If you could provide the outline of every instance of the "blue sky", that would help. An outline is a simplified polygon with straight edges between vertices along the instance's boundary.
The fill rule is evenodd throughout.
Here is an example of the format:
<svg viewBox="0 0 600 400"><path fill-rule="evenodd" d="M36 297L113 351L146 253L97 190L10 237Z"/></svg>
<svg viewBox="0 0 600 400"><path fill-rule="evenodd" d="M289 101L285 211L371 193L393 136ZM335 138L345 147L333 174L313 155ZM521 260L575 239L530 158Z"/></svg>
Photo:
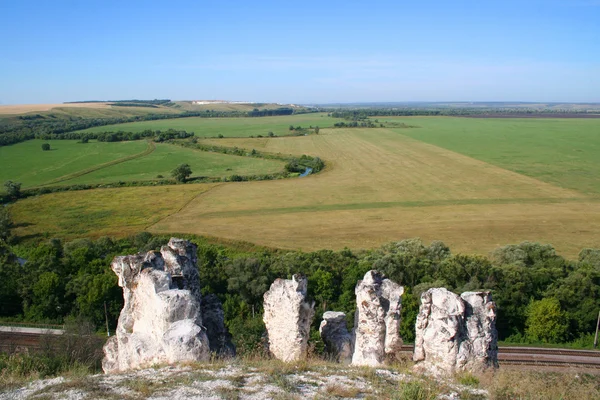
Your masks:
<svg viewBox="0 0 600 400"><path fill-rule="evenodd" d="M62 1L0 0L0 104L45 103L93 99L161 98L182 99L215 99L309 103L386 101L505 101L600 102L600 0L406 1L191 1Z"/></svg>

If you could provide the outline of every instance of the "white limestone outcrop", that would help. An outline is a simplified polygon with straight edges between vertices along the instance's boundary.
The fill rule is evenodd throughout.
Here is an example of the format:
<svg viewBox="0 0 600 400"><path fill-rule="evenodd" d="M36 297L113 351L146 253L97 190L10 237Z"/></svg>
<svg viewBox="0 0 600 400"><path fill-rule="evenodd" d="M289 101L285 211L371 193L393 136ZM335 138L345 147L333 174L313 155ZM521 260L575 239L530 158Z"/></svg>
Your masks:
<svg viewBox="0 0 600 400"><path fill-rule="evenodd" d="M421 304L416 323L416 336L413 360L417 362L415 366L416 371L431 373L435 375L450 375L456 372L464 371L479 372L490 367L497 367L497 333L495 325L496 316L495 307L489 292L466 292L459 296L443 288L433 288L421 294Z"/></svg>
<svg viewBox="0 0 600 400"><path fill-rule="evenodd" d="M306 357L310 327L314 314L314 302L307 302L307 281L305 277L298 275L294 275L291 280L279 279L275 280L268 291L264 295L264 312L263 319L267 330L269 350L274 357L285 362L297 361Z"/></svg>
<svg viewBox="0 0 600 400"><path fill-rule="evenodd" d="M355 317L354 338L354 352L352 358L352 365L377 366L383 364L386 358L395 358L399 356L402 344L402 339L400 335L401 307L401 297L404 291L403 287L384 277L379 271L371 270L366 273L362 281L358 282L355 290L357 307Z"/></svg>
<svg viewBox="0 0 600 400"><path fill-rule="evenodd" d="M327 311L323 315L323 320L320 325L319 331L326 348L327 353L337 361L347 364L351 362L353 349L353 338L351 333L347 331L346 320L346 314L342 312Z"/></svg>
<svg viewBox="0 0 600 400"><path fill-rule="evenodd" d="M111 267L118 277L118 283L123 289L124 305L119 318L115 336L111 337L104 347L103 370L108 373L146 367L156 364L208 360L210 355L209 344L205 329L202 325L200 286L196 264L196 246L185 240L172 238L159 252L151 251L145 254L115 257Z"/></svg>

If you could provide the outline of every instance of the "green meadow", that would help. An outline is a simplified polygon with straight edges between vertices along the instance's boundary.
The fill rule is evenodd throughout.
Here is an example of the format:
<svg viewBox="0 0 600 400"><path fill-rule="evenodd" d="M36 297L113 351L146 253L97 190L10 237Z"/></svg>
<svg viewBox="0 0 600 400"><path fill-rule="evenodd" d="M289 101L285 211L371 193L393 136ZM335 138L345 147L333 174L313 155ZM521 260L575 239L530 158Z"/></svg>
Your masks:
<svg viewBox="0 0 600 400"><path fill-rule="evenodd" d="M193 176L223 177L236 174L241 175L266 174L282 171L285 163L279 161L204 152L167 144L156 144L145 141L111 142L99 142L91 141L85 145L74 140L57 140L51 141L31 140L10 146L0 147L0 159L2 163L0 170L0 183L10 180L22 183L23 188L45 185L59 184L64 185L105 183L121 181L146 180L156 179L160 177L171 178L170 172L180 163L187 163L192 167ZM52 148L48 151L42 151L42 143L49 143Z"/></svg>
<svg viewBox="0 0 600 400"><path fill-rule="evenodd" d="M283 171L284 163L280 161L236 156L199 151L168 144L156 144L156 149L149 155L97 170L90 173L64 182L64 184L95 183L105 183L119 181L128 181L151 180L161 176L165 178L171 178L170 172L178 165L182 163L189 164L193 172L192 177L204 176L215 177L226 177L234 174L242 175L265 174Z"/></svg>
<svg viewBox="0 0 600 400"><path fill-rule="evenodd" d="M496 119L474 118L429 117L392 118L381 117L380 120L395 121L420 126L414 129L396 129L400 134L471 157L514 172L532 177L564 188L573 189L588 195L600 195L600 119L530 119L526 118Z"/></svg>
<svg viewBox="0 0 600 400"><path fill-rule="evenodd" d="M285 116L264 117L252 118L207 118L195 117L147 121L103 126L86 129L79 132L98 132L115 131L140 132L146 130L164 130L173 129L194 132L197 137L216 137L220 135L227 137L235 137L266 136L271 132L278 136L290 135L289 125L305 127L316 126L323 128L329 127L340 120L329 117L324 113L310 113Z"/></svg>
<svg viewBox="0 0 600 400"><path fill-rule="evenodd" d="M146 141L141 141L102 143L91 141L85 145L74 140L60 140L52 141L30 140L17 144L0 147L0 159L2 167L0 169L0 183L10 180L22 183L23 188L41 185L67 175L99 165L144 152L148 145ZM42 143L50 143L52 149L48 151L42 151Z"/></svg>

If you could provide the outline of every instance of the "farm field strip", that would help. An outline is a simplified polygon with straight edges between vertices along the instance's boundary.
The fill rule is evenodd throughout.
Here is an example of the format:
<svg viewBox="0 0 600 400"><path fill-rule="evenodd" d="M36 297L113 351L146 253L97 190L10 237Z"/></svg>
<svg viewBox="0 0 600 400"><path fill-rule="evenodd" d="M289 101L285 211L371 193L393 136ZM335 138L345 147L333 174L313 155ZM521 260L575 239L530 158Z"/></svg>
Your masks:
<svg viewBox="0 0 600 400"><path fill-rule="evenodd" d="M178 214L172 215L151 226L148 230L157 233L177 232L211 236L233 240L243 240L262 245L289 249L316 250L320 249L373 248L390 241L420 236L426 242L441 240L456 252L476 253L485 254L500 246L527 240L553 244L560 255L574 259L582 248L600 248L600 203L506 204L472 204L426 207L402 207L306 212L292 212L280 214L238 215L212 217L188 212L189 208L201 205L203 199L209 198L220 186L192 203Z"/></svg>
<svg viewBox="0 0 600 400"><path fill-rule="evenodd" d="M578 192L562 188L435 146L412 139L393 130L377 129L329 129L317 136L280 138L204 140L209 143L218 143L273 152L319 155L327 161L328 167L318 175L294 180L255 182L220 186L190 204L181 211L162 220L148 229L154 232L183 232L249 241L264 245L294 249L314 250L320 248L365 248L377 246L387 241L419 236L426 240L442 240L459 251L487 252L500 245L525 240L548 240L567 255L574 255L584 246L593 244L595 235L600 229L589 228L593 221L600 222L600 203Z"/></svg>
<svg viewBox="0 0 600 400"><path fill-rule="evenodd" d="M97 109L104 108L110 108L110 105L106 103L76 103L64 104L61 103L57 104L38 104L16 105L0 105L0 115L10 115L23 114L31 112L38 112L49 111L53 109L60 108L93 108Z"/></svg>
<svg viewBox="0 0 600 400"><path fill-rule="evenodd" d="M197 137L216 137L220 134L231 137L267 136L270 131L279 136L290 135L289 125L300 126L307 128L312 125L322 128L331 126L340 119L328 118L326 113L310 113L285 116L242 118L213 118L191 117L172 119L145 121L95 127L80 131L81 132L97 132L114 131L141 132L145 130L163 130L173 129L194 132Z"/></svg>
<svg viewBox="0 0 600 400"><path fill-rule="evenodd" d="M109 236L122 237L142 231L148 226L180 210L193 199L219 185L217 184L188 184L180 185L145 187L132 187L53 193L24 199L10 206L12 216L18 223L15 233L20 236L29 237L59 237L70 239L81 237L92 237Z"/></svg>
<svg viewBox="0 0 600 400"><path fill-rule="evenodd" d="M326 134L297 137L267 139L264 151L298 154L312 154L321 156L328 164L326 170L317 175L299 180L259 182L234 186L224 186L204 200L202 207L203 213L219 211L227 212L240 210L271 209L294 206L318 207L323 205L401 202L421 202L482 199L565 198L578 198L585 197L576 192L559 188L531 178L518 174L400 135L387 129L348 130L326 130ZM227 140L228 146L237 141L239 147L249 148L253 146L253 139ZM242 197L244 201L233 204L221 200L217 195L225 197Z"/></svg>
<svg viewBox="0 0 600 400"><path fill-rule="evenodd" d="M45 186L55 184L61 182L75 179L85 175L90 174L98 170L123 163L131 160L146 156L150 154L156 149L156 145L151 141L147 141L147 148L143 152L112 161L94 166L87 169L83 170L57 178L39 186Z"/></svg>
<svg viewBox="0 0 600 400"><path fill-rule="evenodd" d="M172 170L181 163L188 163L192 168L193 176L227 177L234 174L243 175L268 174L282 171L285 163L281 161L205 152L168 144L156 143L149 141L114 142L111 143L91 141L85 145L74 140L63 140L45 141L51 144L51 151L41 151L41 145L44 141L34 140L10 146L0 147L0 158L3 166L0 170L0 181L12 180L22 183L24 188L63 184L91 184L138 180L153 180L161 176L169 179Z"/></svg>
<svg viewBox="0 0 600 400"><path fill-rule="evenodd" d="M596 196L600 194L600 119L503 119L437 118L416 117L404 118L387 118L382 120L403 122L421 126L417 129L395 129L395 131L418 140L474 158L496 166L535 178L551 184Z"/></svg>
<svg viewBox="0 0 600 400"><path fill-rule="evenodd" d="M234 175L245 175L266 174L279 172L284 169L283 161L238 156L207 152L166 144L158 143L155 151L142 157L128 160L124 163L116 165L110 165L74 179L69 180L67 184L90 183L105 183L119 181L146 180L153 180L159 176L170 178L171 171L178 165L182 163L188 163L192 170L192 177L204 176L217 177L224 177Z"/></svg>

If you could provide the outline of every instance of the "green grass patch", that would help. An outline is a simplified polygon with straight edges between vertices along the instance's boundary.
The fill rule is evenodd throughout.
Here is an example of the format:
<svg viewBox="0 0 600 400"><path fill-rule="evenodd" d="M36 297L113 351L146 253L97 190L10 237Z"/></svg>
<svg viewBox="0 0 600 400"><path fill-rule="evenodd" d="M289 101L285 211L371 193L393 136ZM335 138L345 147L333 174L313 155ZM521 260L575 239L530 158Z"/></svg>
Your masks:
<svg viewBox="0 0 600 400"><path fill-rule="evenodd" d="M156 179L159 175L170 179L172 170L179 164L186 163L190 165L192 172L192 178L201 176L216 177L227 177L235 174L241 175L267 174L283 171L284 163L277 160L268 160L256 158L227 155L200 151L167 144L156 144L156 150L148 155L104 168L92 172L63 182L65 184L96 183L105 183L118 181L147 180Z"/></svg>
<svg viewBox="0 0 600 400"><path fill-rule="evenodd" d="M0 182L10 180L22 183L23 188L41 185L57 179L61 177L94 167L101 164L107 163L143 152L147 147L147 141L116 142L110 143L90 142L86 144L78 143L74 140L49 141L37 140L31 140L9 146L0 147L0 160L2 160L2 168L0 168ZM42 150L42 143L50 143L52 149L48 151Z"/></svg>
<svg viewBox="0 0 600 400"><path fill-rule="evenodd" d="M195 117L148 121L103 126L86 129L80 132L96 132L115 131L140 132L148 129L153 130L164 130L173 129L194 132L196 137L217 137L221 134L225 137L234 137L267 136L271 132L278 136L290 135L289 125L305 127L317 126L321 128L330 127L336 122L342 120L329 117L324 113L309 113L296 115L267 117L245 118L207 118Z"/></svg>
<svg viewBox="0 0 600 400"><path fill-rule="evenodd" d="M591 195L600 195L600 119L495 119L473 118L437 118L423 117L399 118L381 117L381 121L399 121L420 126L420 129L404 130L394 130L399 133L479 160L565 188L572 189Z"/></svg>

